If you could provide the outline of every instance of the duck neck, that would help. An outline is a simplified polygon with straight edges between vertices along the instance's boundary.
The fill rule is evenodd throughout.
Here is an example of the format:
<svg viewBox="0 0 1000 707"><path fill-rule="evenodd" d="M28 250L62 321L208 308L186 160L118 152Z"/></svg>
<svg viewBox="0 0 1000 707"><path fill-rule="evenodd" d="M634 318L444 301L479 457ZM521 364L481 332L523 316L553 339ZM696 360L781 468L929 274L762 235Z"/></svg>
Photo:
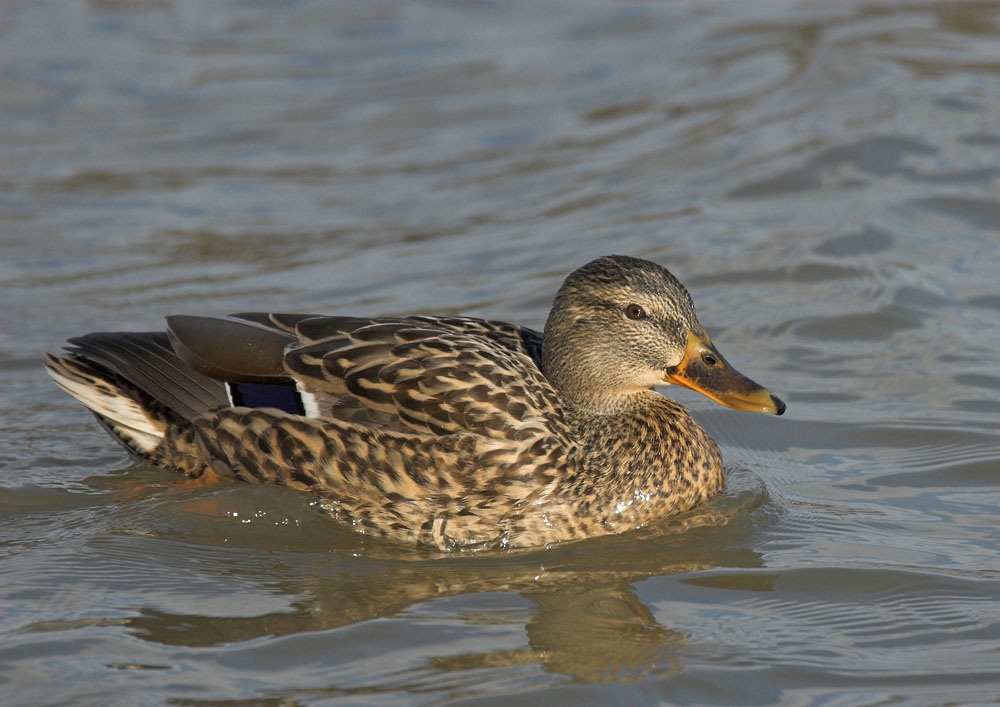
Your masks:
<svg viewBox="0 0 1000 707"><path fill-rule="evenodd" d="M561 322L550 317L543 336L542 353L542 371L552 386L558 393L565 407L579 416L617 415L642 407L649 390L630 388L630 382L625 379L625 372L603 364L608 355L601 352L586 340L580 340L580 331L573 327L567 327Z"/></svg>

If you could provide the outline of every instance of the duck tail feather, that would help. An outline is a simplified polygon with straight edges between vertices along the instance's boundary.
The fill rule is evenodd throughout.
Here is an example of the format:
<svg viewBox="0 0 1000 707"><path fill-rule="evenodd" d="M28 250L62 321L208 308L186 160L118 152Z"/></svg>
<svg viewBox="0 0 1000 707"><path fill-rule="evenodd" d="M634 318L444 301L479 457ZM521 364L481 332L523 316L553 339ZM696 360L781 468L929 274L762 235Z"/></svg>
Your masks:
<svg viewBox="0 0 1000 707"><path fill-rule="evenodd" d="M97 371L114 387L116 380L124 380L184 420L189 420L210 410L229 404L224 384L194 370L175 353L165 333L125 333L94 333L68 340L68 358L78 363L84 362Z"/></svg>
<svg viewBox="0 0 1000 707"><path fill-rule="evenodd" d="M97 333L71 339L62 356L47 355L46 369L59 387L90 409L109 433L139 458L152 459L172 425L183 425L198 415L228 404L224 384L191 370L172 350L164 333Z"/></svg>
<svg viewBox="0 0 1000 707"><path fill-rule="evenodd" d="M144 459L150 458L166 434L168 422L166 417L148 404L138 390L86 360L68 355L57 357L47 354L46 369L57 385L92 411L104 428L130 451Z"/></svg>

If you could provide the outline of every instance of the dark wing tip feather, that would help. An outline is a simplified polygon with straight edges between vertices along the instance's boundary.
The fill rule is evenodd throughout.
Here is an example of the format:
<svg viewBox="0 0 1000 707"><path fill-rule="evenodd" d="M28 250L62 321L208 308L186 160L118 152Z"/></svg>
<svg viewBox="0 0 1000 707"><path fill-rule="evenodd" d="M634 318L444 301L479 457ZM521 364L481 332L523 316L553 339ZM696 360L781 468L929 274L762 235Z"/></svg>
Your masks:
<svg viewBox="0 0 1000 707"><path fill-rule="evenodd" d="M189 419L228 402L223 386L218 382L191 370L172 349L166 334L158 332L98 332L70 339L66 348L70 358L104 370L127 381L182 417Z"/></svg>
<svg viewBox="0 0 1000 707"><path fill-rule="evenodd" d="M295 336L277 327L262 315L241 315L237 317L212 317L192 315L174 315L167 317L169 340L178 356L195 371L212 378L232 382L268 383L274 380L288 378L283 366L285 348L296 341Z"/></svg>

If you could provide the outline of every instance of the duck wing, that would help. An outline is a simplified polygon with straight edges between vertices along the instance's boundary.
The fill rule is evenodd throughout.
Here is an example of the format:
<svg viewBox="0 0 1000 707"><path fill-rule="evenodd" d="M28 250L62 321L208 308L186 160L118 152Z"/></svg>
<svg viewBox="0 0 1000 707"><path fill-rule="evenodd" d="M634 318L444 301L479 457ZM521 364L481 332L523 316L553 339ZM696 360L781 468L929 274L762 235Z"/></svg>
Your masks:
<svg viewBox="0 0 1000 707"><path fill-rule="evenodd" d="M286 389L298 403L268 405L306 416L331 419L392 431L437 436L463 432L490 438L522 441L541 434L569 437L559 398L539 368L541 333L504 322L458 317L365 318L286 314L244 313L225 317L176 316L168 318L170 340L176 353L199 373L224 381L235 405L248 399L274 401L280 398L272 389Z"/></svg>

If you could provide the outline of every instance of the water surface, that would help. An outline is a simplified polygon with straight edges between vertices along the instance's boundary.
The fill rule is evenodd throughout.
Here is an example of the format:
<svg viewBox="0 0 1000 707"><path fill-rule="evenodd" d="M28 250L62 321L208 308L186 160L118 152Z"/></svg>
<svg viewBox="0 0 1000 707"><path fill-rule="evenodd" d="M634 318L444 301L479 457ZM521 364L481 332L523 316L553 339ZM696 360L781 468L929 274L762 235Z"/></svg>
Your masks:
<svg viewBox="0 0 1000 707"><path fill-rule="evenodd" d="M1000 5L989 3L361 3L190 2L7 3L0 11L0 408L0 686L5 704L437 704L446 703L921 704L994 702L1000 691L1000 284L1000 122ZM263 310L374 314L452 313L503 318L540 328L563 275L590 259L614 251L664 263L689 286L712 338L736 365L789 401L784 418L735 412L679 392L723 447L730 487L722 497L697 512L632 533L516 554L446 557L358 537L318 513L306 494L234 484L198 485L129 461L85 411L46 379L39 362L70 336L93 330L160 328L164 313Z"/></svg>

